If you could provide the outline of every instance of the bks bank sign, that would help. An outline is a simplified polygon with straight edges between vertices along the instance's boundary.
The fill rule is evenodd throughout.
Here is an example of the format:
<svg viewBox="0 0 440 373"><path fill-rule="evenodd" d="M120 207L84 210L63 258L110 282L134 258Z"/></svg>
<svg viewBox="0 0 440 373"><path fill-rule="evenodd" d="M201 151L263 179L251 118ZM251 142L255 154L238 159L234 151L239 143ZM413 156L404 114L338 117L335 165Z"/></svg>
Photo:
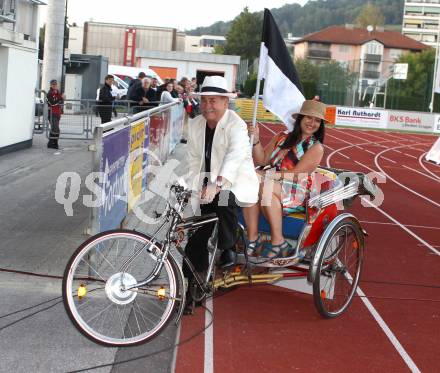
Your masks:
<svg viewBox="0 0 440 373"><path fill-rule="evenodd" d="M432 115L428 114L421 113L401 112L394 111L389 113L388 120L388 128L391 129L413 131L421 131L425 132L433 130L433 121Z"/></svg>

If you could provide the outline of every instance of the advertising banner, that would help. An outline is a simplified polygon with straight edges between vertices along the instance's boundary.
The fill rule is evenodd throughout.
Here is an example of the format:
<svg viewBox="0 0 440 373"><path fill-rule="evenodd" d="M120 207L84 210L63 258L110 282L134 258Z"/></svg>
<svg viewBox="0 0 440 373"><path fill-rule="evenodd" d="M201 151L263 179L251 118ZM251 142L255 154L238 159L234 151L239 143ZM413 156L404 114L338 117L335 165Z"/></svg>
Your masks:
<svg viewBox="0 0 440 373"><path fill-rule="evenodd" d="M168 111L163 113L157 114L150 117L150 149L161 162L164 163L168 157L169 151L169 115Z"/></svg>
<svg viewBox="0 0 440 373"><path fill-rule="evenodd" d="M428 113L401 111L390 111L388 114L388 129L395 130L407 131L424 132L432 132L434 124L434 116Z"/></svg>
<svg viewBox="0 0 440 373"><path fill-rule="evenodd" d="M140 196L142 191L143 169L143 153L145 138L145 119L138 120L140 121L135 122L130 125L130 147L129 178L128 211L130 211Z"/></svg>
<svg viewBox="0 0 440 373"><path fill-rule="evenodd" d="M381 128L385 129L387 125L387 111L365 108L341 107L336 107L336 113L335 124L341 126L361 127L374 128Z"/></svg>
<svg viewBox="0 0 440 373"><path fill-rule="evenodd" d="M147 187L148 164L149 160L148 158L148 154L150 151L149 147L150 139L150 118L148 117L146 118L145 119L145 127L144 125L145 130L144 143L143 148L144 148L143 152L142 165L143 174L142 181L142 191L145 191Z"/></svg>
<svg viewBox="0 0 440 373"><path fill-rule="evenodd" d="M170 108L170 133L169 152L171 153L179 142L182 136L183 124L183 117L184 113L183 109L183 105L177 105L179 106L174 106Z"/></svg>
<svg viewBox="0 0 440 373"><path fill-rule="evenodd" d="M99 209L99 228L100 232L118 227L126 215L127 211L127 196L128 192L127 188L128 184L126 179L125 170L129 154L130 132L130 128L128 127L113 133L104 134L102 141L102 155L100 165L100 171L105 173L104 183L102 187L103 199L104 203Z"/></svg>

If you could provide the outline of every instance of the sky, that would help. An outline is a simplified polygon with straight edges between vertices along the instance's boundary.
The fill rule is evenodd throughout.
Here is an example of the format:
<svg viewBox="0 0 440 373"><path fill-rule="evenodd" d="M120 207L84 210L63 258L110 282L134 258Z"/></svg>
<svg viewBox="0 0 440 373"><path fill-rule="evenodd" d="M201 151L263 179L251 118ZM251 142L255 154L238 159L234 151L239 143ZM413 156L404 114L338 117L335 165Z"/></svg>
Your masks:
<svg viewBox="0 0 440 373"><path fill-rule="evenodd" d="M296 3L304 5L308 0L226 0L220 1L196 0L83 0L68 0L68 17L70 25L74 22L80 25L89 20L114 23L122 23L155 26L172 27L183 31L192 29L201 26L208 26L218 21L229 21L233 19L248 5L250 12L261 11L265 7L278 8L286 4ZM46 6L40 6L40 26L46 22Z"/></svg>

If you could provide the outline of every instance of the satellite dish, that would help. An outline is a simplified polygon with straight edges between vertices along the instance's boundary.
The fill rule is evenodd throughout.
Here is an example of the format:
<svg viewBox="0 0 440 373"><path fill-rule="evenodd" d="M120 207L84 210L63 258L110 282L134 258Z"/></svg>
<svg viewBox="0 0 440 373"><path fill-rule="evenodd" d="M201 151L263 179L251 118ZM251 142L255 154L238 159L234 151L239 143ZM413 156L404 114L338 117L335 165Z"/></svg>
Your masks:
<svg viewBox="0 0 440 373"><path fill-rule="evenodd" d="M368 25L367 27L367 31L370 32L371 32L375 29L374 28L372 25Z"/></svg>

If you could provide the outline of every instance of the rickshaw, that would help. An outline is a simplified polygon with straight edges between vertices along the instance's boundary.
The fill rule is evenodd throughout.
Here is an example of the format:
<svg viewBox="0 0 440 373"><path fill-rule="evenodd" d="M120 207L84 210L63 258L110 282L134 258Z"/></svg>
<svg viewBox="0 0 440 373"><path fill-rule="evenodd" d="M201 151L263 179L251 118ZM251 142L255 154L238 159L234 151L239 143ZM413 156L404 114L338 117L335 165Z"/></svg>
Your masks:
<svg viewBox="0 0 440 373"><path fill-rule="evenodd" d="M185 305L187 288L194 300L199 302L220 288L228 288L245 284L267 283L272 284L295 277L303 277L312 285L314 303L319 313L325 318L331 318L341 315L349 306L355 294L361 276L365 245L364 238L366 234L356 216L343 211L359 195L376 196L376 187L366 175L342 170L319 168L318 173L325 176L324 187L308 198L305 213L285 217L283 221L283 234L296 249L291 257L267 259L249 256L244 225L240 223L236 248L238 265L223 271L216 271L217 243L216 215L209 215L185 217L184 212L191 198L191 193L181 180L172 184L169 189L170 193L161 223L152 236L135 231L118 229L100 233L88 239L78 248L69 261L64 274L62 287L64 304L71 321L83 335L97 343L108 346L128 346L141 344L156 337L174 316L176 323L180 321ZM182 246L186 236L204 224L215 224L214 229L207 248L210 254L207 272L198 273L187 258ZM185 261L194 274L194 280L186 284L181 267L181 261ZM261 216L259 229L262 234L270 234L269 225Z"/></svg>

